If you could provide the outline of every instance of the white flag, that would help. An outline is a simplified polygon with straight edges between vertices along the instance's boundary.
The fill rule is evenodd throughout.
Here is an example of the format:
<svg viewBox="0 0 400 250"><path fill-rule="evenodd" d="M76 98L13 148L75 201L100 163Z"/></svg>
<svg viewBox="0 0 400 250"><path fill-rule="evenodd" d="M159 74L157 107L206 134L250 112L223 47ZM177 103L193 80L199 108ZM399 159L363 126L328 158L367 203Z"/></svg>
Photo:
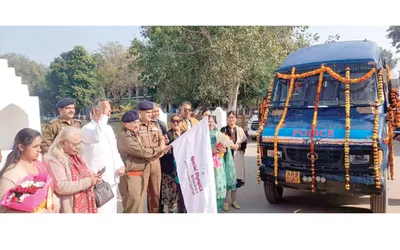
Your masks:
<svg viewBox="0 0 400 250"><path fill-rule="evenodd" d="M208 117L204 117L198 124L171 143L176 163L178 176L186 209L188 213L217 213L216 192L213 162L208 121Z"/></svg>

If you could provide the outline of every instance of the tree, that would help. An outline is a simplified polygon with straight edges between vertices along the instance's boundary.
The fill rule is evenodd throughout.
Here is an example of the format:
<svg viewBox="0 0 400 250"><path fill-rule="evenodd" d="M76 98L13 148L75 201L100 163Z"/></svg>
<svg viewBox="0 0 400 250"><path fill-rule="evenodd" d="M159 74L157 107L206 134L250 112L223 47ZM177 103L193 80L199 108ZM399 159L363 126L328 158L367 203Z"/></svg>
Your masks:
<svg viewBox="0 0 400 250"><path fill-rule="evenodd" d="M331 43L339 41L340 37L341 36L337 34L335 35L329 35L327 41L324 43Z"/></svg>
<svg viewBox="0 0 400 250"><path fill-rule="evenodd" d="M382 52L382 56L383 58L391 69L392 69L396 66L399 61L399 58L393 58L393 53L389 50L385 49L381 47Z"/></svg>
<svg viewBox="0 0 400 250"><path fill-rule="evenodd" d="M392 40L392 46L396 48L396 53L399 53L400 51L400 26L391 26L386 30L388 33L387 38L393 39Z"/></svg>
<svg viewBox="0 0 400 250"><path fill-rule="evenodd" d="M139 56L143 72L142 77L147 83L154 84L157 89L157 99L163 102L179 102L187 100L200 104L220 102L227 105L229 109L235 110L237 105L237 99L241 85L262 87L260 81L265 84L273 72L290 52L300 47L309 45L318 35L310 36L304 33L305 27L283 26L265 26L257 27L235 26L192 26L152 27L142 27L142 34L146 40L145 42L134 40L130 49L132 55Z"/></svg>
<svg viewBox="0 0 400 250"><path fill-rule="evenodd" d="M49 93L54 96L53 106L60 98L69 97L73 98L76 100L78 111L83 108L90 106L94 99L105 96L104 90L100 84L98 84L97 77L96 64L94 58L90 56L84 47L80 46L76 46L70 51L63 53L50 64L51 72L47 75L47 79L49 82Z"/></svg>
<svg viewBox="0 0 400 250"><path fill-rule="evenodd" d="M139 83L138 78L139 72L131 67L134 62L135 58L130 56L127 49L124 46L117 42L110 42L104 45L100 44L100 47L98 53L100 57L100 61L98 67L98 72L99 78L105 89L107 96L110 96L113 102L118 105L120 104L123 97L129 95L132 90L139 87Z"/></svg>

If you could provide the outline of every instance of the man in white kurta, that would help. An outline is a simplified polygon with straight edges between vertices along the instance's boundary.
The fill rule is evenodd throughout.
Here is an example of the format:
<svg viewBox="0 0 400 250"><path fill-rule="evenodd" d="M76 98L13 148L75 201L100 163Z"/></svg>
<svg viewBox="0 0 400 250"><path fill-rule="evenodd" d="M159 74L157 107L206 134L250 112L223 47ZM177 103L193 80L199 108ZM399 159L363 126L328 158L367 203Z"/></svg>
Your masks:
<svg viewBox="0 0 400 250"><path fill-rule="evenodd" d="M111 106L109 100L102 98L95 101L92 107L92 118L91 122L81 128L82 134L81 153L88 167L92 173L96 173L104 167L107 168L102 176L104 181L108 182L111 186L115 197L98 209L98 213L117 213L117 189L119 181L119 176L125 172L125 168L117 147L116 137L112 127L107 123L111 113Z"/></svg>

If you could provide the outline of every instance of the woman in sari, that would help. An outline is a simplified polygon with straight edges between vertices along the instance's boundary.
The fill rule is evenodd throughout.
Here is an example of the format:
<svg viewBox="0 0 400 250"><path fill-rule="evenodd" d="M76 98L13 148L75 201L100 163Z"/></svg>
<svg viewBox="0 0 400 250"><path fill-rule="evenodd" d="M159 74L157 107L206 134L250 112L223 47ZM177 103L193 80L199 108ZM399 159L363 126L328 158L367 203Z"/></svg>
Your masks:
<svg viewBox="0 0 400 250"><path fill-rule="evenodd" d="M224 201L226 197L227 190L231 190L236 189L236 174L235 170L234 163L231 151L225 148L233 144L226 135L222 134L215 126L215 122L213 117L209 115L209 121L210 137L213 156L215 179L216 188L217 208L219 213L223 208Z"/></svg>
<svg viewBox="0 0 400 250"><path fill-rule="evenodd" d="M88 168L79 153L79 148L81 141L81 137L80 130L71 126L63 129L51 145L45 158L54 180L54 188L55 192L60 198L60 213L97 213L96 201L95 200L94 185L95 185L101 182L101 177L96 174L91 174Z"/></svg>
<svg viewBox="0 0 400 250"><path fill-rule="evenodd" d="M18 132L14 140L13 149L8 155L4 166L0 173L0 199L11 189L14 188L19 181L30 175L35 175L47 171L43 163L38 160L40 155L41 150L40 146L41 142L41 136L38 131L28 128L24 128ZM37 212L44 213L57 213L59 208L59 200L54 194L52 198L53 202L53 209L42 208ZM18 211L6 207L0 206L0 213L22 213L22 211Z"/></svg>
<svg viewBox="0 0 400 250"><path fill-rule="evenodd" d="M231 151L234 158L234 163L236 172L237 180L237 188L239 188L245 184L245 173L244 158L244 154L247 144L247 138L242 128L236 125L237 121L237 117L233 111L229 111L227 117L228 121L228 125L222 128L220 131L230 137L234 144L230 148ZM240 207L236 200L236 196L237 190L232 188L231 193L232 206L236 209L240 209ZM224 212L229 210L228 199L229 201L229 191L224 202L223 208Z"/></svg>

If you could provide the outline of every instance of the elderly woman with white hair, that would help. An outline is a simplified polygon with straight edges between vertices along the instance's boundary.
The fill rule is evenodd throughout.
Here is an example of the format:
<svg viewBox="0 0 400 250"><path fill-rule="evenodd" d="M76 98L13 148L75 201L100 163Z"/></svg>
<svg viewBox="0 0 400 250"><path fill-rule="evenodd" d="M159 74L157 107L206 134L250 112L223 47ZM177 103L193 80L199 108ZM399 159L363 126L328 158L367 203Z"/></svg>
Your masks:
<svg viewBox="0 0 400 250"><path fill-rule="evenodd" d="M101 177L96 174L91 174L89 170L79 153L79 148L81 141L81 133L79 129L72 127L65 127L56 138L50 147L48 152L45 157L45 160L48 165L49 171L52 174L54 182L54 190L56 194L60 199L60 213L97 213L96 201L95 200L94 185L95 185L101 182Z"/></svg>

